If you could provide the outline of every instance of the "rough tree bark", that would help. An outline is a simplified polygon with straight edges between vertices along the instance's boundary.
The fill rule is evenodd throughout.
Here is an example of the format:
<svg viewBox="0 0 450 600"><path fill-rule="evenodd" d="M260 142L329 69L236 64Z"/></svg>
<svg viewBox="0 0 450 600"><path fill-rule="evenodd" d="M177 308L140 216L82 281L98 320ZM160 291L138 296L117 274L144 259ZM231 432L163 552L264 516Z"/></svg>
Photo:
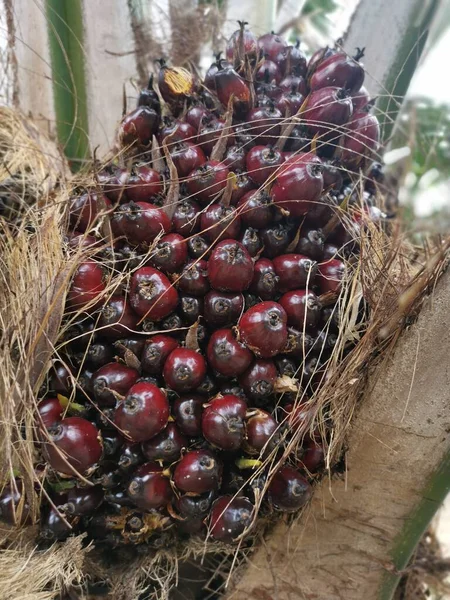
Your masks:
<svg viewBox="0 0 450 600"><path fill-rule="evenodd" d="M346 476L326 478L317 486L312 503L298 521L289 527L284 524L277 525L251 558L241 579L226 596L227 600L246 598L250 600L387 600L391 598L401 569L405 567L412 551L450 485L448 474L450 455L450 370L448 358L450 354L450 272L447 272L422 310L417 322L400 339L394 354L373 373L370 385L349 433Z"/></svg>

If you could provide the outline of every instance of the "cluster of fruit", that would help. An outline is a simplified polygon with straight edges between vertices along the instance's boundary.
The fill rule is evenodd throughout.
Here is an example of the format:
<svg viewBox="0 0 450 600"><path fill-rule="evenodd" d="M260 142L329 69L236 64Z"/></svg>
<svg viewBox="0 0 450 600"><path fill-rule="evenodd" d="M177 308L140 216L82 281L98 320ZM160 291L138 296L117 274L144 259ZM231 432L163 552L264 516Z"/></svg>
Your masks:
<svg viewBox="0 0 450 600"><path fill-rule="evenodd" d="M314 54L308 62L298 43L292 46L273 32L256 39L243 22L228 44L225 61L218 56L202 82L186 70L161 64L156 92L151 84L140 93L137 107L123 118L118 133L125 161L105 166L97 175L97 184L71 199L68 248L90 252L92 257L78 265L67 296L67 321L59 360L53 366L37 410L36 435L48 489L41 516L41 536L61 540L72 532L87 531L91 539L112 545L152 543L163 530L179 536L206 534L224 543L235 542L246 534L254 518L256 505L264 511L298 511L311 496L310 478L322 465L324 449L320 437L310 432L311 398L326 376L326 365L339 334L338 298L348 257L358 252L357 234L363 212L372 220L380 216L372 201L381 174L377 164L371 164L379 143L378 121L371 113L359 52L353 59L339 49L326 48ZM20 479L5 489L0 500L0 516L11 521L22 497ZM302 442L283 464L280 460L295 435ZM351 226L344 226L337 216L342 203ZM265 464L270 458L279 468L268 478ZM362 173L366 192L359 193Z"/></svg>

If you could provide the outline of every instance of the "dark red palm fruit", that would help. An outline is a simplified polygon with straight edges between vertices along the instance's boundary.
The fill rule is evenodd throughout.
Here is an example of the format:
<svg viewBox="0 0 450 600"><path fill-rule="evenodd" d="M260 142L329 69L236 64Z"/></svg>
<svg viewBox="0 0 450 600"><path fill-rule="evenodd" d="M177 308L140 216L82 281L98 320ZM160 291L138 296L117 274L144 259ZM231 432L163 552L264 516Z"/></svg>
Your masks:
<svg viewBox="0 0 450 600"><path fill-rule="evenodd" d="M280 305L283 307L287 315L287 324L297 328L301 331L305 328L310 329L316 327L319 321L321 306L318 297L311 291L302 289L286 292L279 300Z"/></svg>
<svg viewBox="0 0 450 600"><path fill-rule="evenodd" d="M322 294L330 292L339 293L345 272L345 265L343 261L334 258L323 263L319 264L316 278L316 282L319 287Z"/></svg>
<svg viewBox="0 0 450 600"><path fill-rule="evenodd" d="M162 374L164 363L171 352L179 346L178 341L169 335L158 334L148 338L145 342L141 357L141 365L144 372L149 374L158 376Z"/></svg>
<svg viewBox="0 0 450 600"><path fill-rule="evenodd" d="M273 105L269 106L257 107L250 110L247 114L246 119L252 135L256 137L256 142L261 145L274 144L278 139L280 134L283 117L282 113Z"/></svg>
<svg viewBox="0 0 450 600"><path fill-rule="evenodd" d="M383 165L378 162L373 162L368 169L366 174L365 183L365 190L370 193L376 193L378 186L379 185L384 183L385 177L383 170Z"/></svg>
<svg viewBox="0 0 450 600"><path fill-rule="evenodd" d="M112 201L117 202L125 198L124 190L128 179L128 172L125 168L110 164L108 164L96 174L97 181L106 196Z"/></svg>
<svg viewBox="0 0 450 600"><path fill-rule="evenodd" d="M241 292L248 288L252 280L254 267L252 259L248 252L243 245L235 240L228 239L220 242L213 250L207 264L208 273L208 277L212 287L217 290L221 291L236 292Z"/></svg>
<svg viewBox="0 0 450 600"><path fill-rule="evenodd" d="M204 121L208 121L212 116L212 112L202 104L195 102L186 112L184 116L184 121L193 127L196 132L198 132L201 125Z"/></svg>
<svg viewBox="0 0 450 600"><path fill-rule="evenodd" d="M186 185L188 193L194 196L197 201L204 203L208 203L217 195L226 188L229 171L227 167L218 161L210 160L205 163L190 173L186 181Z"/></svg>
<svg viewBox="0 0 450 600"><path fill-rule="evenodd" d="M286 512L295 512L308 502L312 494L312 489L310 484L299 471L287 465L285 465L276 473L269 484L268 493L270 501L276 509Z"/></svg>
<svg viewBox="0 0 450 600"><path fill-rule="evenodd" d="M199 537L204 538L206 534L206 526L204 517L196 517L189 519L177 519L174 524L177 532L181 537L181 539L188 537L189 538L196 536L201 536Z"/></svg>
<svg viewBox="0 0 450 600"><path fill-rule="evenodd" d="M173 162L177 170L178 176L181 178L185 178L194 170L195 170L206 162L206 157L203 150L196 144L186 141L181 141L170 147L170 154Z"/></svg>
<svg viewBox="0 0 450 600"><path fill-rule="evenodd" d="M153 87L153 82L154 76L151 74L148 81L147 88L142 89L139 94L137 102L137 106L147 106L152 108L160 114L161 108L160 101L158 95L155 91Z"/></svg>
<svg viewBox="0 0 450 600"><path fill-rule="evenodd" d="M71 199L69 211L71 228L83 233L90 230L98 221L99 217L111 209L111 202L106 196L90 191Z"/></svg>
<svg viewBox="0 0 450 600"><path fill-rule="evenodd" d="M128 179L125 191L126 196L128 200L137 202L142 201L149 201L149 200L163 191L163 187L160 174L155 170L144 165L134 166Z"/></svg>
<svg viewBox="0 0 450 600"><path fill-rule="evenodd" d="M252 258L257 257L260 253L263 247L261 239L257 230L248 226L246 229L244 229L238 239L238 240L246 249Z"/></svg>
<svg viewBox="0 0 450 600"><path fill-rule="evenodd" d="M0 494L0 521L8 524L9 525L25 525L28 521L30 514L30 507L23 495L24 493L22 480L18 479L14 479L8 484L2 487Z"/></svg>
<svg viewBox="0 0 450 600"><path fill-rule="evenodd" d="M257 45L260 52L262 52L263 56L267 56L270 60L275 61L277 60L279 54L283 52L288 46L288 44L286 40L273 32L267 33L259 37L257 41Z"/></svg>
<svg viewBox="0 0 450 600"><path fill-rule="evenodd" d="M58 398L47 398L40 401L37 408L39 416L39 425L47 428L60 421L64 412L64 408L62 407Z"/></svg>
<svg viewBox="0 0 450 600"><path fill-rule="evenodd" d="M246 371L250 365L253 359L252 353L242 344L236 338L232 329L219 329L212 334L208 343L206 355L209 365L219 373L224 376L229 377L237 377Z"/></svg>
<svg viewBox="0 0 450 600"><path fill-rule="evenodd" d="M278 371L281 376L285 375L289 377L295 377L298 369L295 360L291 357L280 355L274 359Z"/></svg>
<svg viewBox="0 0 450 600"><path fill-rule="evenodd" d="M209 257L212 247L212 246L206 239L204 235L196 235L189 238L187 242L188 252L190 257L194 259L206 259Z"/></svg>
<svg viewBox="0 0 450 600"><path fill-rule="evenodd" d="M285 346L287 341L287 316L282 306L275 302L265 301L254 306L245 312L240 319L238 324L240 340L258 357L263 358L269 358L281 352Z"/></svg>
<svg viewBox="0 0 450 600"><path fill-rule="evenodd" d="M280 81L279 86L282 92L286 93L293 92L297 92L304 97L308 94L308 87L305 79L297 67L295 67Z"/></svg>
<svg viewBox="0 0 450 600"><path fill-rule="evenodd" d="M187 395L176 399L174 403L172 413L179 430L185 435L191 437L196 437L201 435L201 417L203 409L204 399L201 395Z"/></svg>
<svg viewBox="0 0 450 600"><path fill-rule="evenodd" d="M169 135L170 137L166 142L169 147L178 142L186 141L194 143L197 132L195 128L187 122L169 117L164 117L157 137L159 144L162 144Z"/></svg>
<svg viewBox="0 0 450 600"><path fill-rule="evenodd" d="M231 172L236 170L241 171L245 170L246 153L248 149L241 145L235 144L228 148L222 162Z"/></svg>
<svg viewBox="0 0 450 600"><path fill-rule="evenodd" d="M219 203L215 203L204 209L201 214L200 227L203 235L209 242L214 243L223 239L236 239L239 235L241 224L240 216L233 206L226 206Z"/></svg>
<svg viewBox="0 0 450 600"><path fill-rule="evenodd" d="M76 531L79 518L77 517L70 517L67 515L63 515L60 508L47 505L42 511L40 522L40 530L39 534L41 538L50 542L59 541L63 541Z"/></svg>
<svg viewBox="0 0 450 600"><path fill-rule="evenodd" d="M173 335L178 336L182 335L182 332L179 330L183 327L183 323L180 316L176 313L172 313L162 320L160 324L161 326L161 330L173 333Z"/></svg>
<svg viewBox="0 0 450 600"><path fill-rule="evenodd" d="M238 539L252 523L254 507L250 500L245 497L235 497L230 495L220 497L213 503L210 515L209 526L210 535L214 539L221 542L229 544L238 541Z"/></svg>
<svg viewBox="0 0 450 600"><path fill-rule="evenodd" d="M80 394L83 399L85 399L85 395L90 396L92 395L92 379L94 372L91 368L85 367L78 376L77 383L81 391Z"/></svg>
<svg viewBox="0 0 450 600"><path fill-rule="evenodd" d="M182 106L186 98L191 96L195 90L195 80L193 74L181 67L169 67L163 59L159 60L160 68L158 75L158 85L161 95L171 108L173 113L180 106Z"/></svg>
<svg viewBox="0 0 450 600"><path fill-rule="evenodd" d="M323 161L324 169L323 171L324 191L340 191L342 187L343 183L343 178L342 173L338 165L339 165L338 161Z"/></svg>
<svg viewBox="0 0 450 600"><path fill-rule="evenodd" d="M50 465L54 470L67 475L74 475L76 471L83 474L100 460L102 453L102 446L100 433L96 427L89 421L80 417L67 417L47 429L49 438L49 442L43 446L43 452L47 459Z"/></svg>
<svg viewBox="0 0 450 600"><path fill-rule="evenodd" d="M119 141L122 147L131 146L138 146L148 147L151 143L153 136L157 133L160 120L160 116L157 111L146 106L140 106L124 116L119 127Z"/></svg>
<svg viewBox="0 0 450 600"><path fill-rule="evenodd" d="M230 203L235 206L241 198L248 192L252 189L254 189L254 184L251 180L246 173L235 173L235 177L233 183L233 188Z"/></svg>
<svg viewBox="0 0 450 600"><path fill-rule="evenodd" d="M82 487L75 486L68 491L66 502L58 507L62 511L64 515L77 516L86 516L95 512L101 505L104 499L104 491L100 485L94 485L96 486Z"/></svg>
<svg viewBox="0 0 450 600"><path fill-rule="evenodd" d="M233 325L238 319L244 308L244 299L242 294L238 293L229 293L212 290L204 297L204 311L203 315L207 324L213 328L229 326Z"/></svg>
<svg viewBox="0 0 450 600"><path fill-rule="evenodd" d="M337 342L338 338L335 332L324 330L318 331L318 333L313 342L310 352L313 355L319 356L319 358L326 354L333 349Z"/></svg>
<svg viewBox="0 0 450 600"><path fill-rule="evenodd" d="M284 161L282 154L279 150L271 146L256 146L248 151L246 158L246 166L248 174L255 184L262 186L272 175L279 171L279 167ZM269 223L265 223L264 227Z"/></svg>
<svg viewBox="0 0 450 600"><path fill-rule="evenodd" d="M88 249L92 249L99 245L98 240L93 236L75 231L73 232L67 232L64 237L64 241L70 249L81 251Z"/></svg>
<svg viewBox="0 0 450 600"><path fill-rule="evenodd" d="M141 445L142 452L145 458L150 461L159 461L171 463L179 459L183 448L187 448L188 440L181 432L176 424L170 422L165 429L150 440L145 441Z"/></svg>
<svg viewBox="0 0 450 600"><path fill-rule="evenodd" d="M280 89L278 94L273 97L269 96L265 94L265 83L262 87L257 85L258 92L256 96L255 106L260 107L269 106L275 103L276 100L281 93ZM269 78L269 72L266 73L267 78ZM275 82L269 85L275 85ZM278 86L275 87L279 89Z"/></svg>
<svg viewBox="0 0 450 600"><path fill-rule="evenodd" d="M120 339L114 342L114 349L118 356L124 358L127 351L131 352L138 358L140 358L144 345L144 338L140 337L129 337Z"/></svg>
<svg viewBox="0 0 450 600"><path fill-rule="evenodd" d="M199 227L199 220L198 216L200 211L200 206L193 200L189 199L185 199L176 205L174 213L172 217L172 228L174 232L183 236L187 237L198 231Z"/></svg>
<svg viewBox="0 0 450 600"><path fill-rule="evenodd" d="M225 124L223 120L215 118L211 118L203 123L199 131L197 138L197 144L199 148L201 148L205 155L209 157L222 133L225 128ZM231 127L226 132L226 136L227 144L230 145L233 143L233 132Z"/></svg>
<svg viewBox="0 0 450 600"><path fill-rule="evenodd" d="M363 83L365 74L362 64L358 62L365 52L358 49L357 54L353 58L342 52L337 53L325 59L318 65L310 79L309 84L312 91L326 87L333 86L344 88L350 92L354 92L360 89Z"/></svg>
<svg viewBox="0 0 450 600"><path fill-rule="evenodd" d="M289 212L291 218L300 218L313 208L319 202L323 187L323 166L319 158L308 154L306 155L298 155L298 160L294 163L290 162L295 156L292 157L286 161L284 166L280 168L276 177L275 183L271 190L271 195L274 202L281 208Z"/></svg>
<svg viewBox="0 0 450 600"><path fill-rule="evenodd" d="M216 89L215 80L215 76L219 69L219 65L221 64L230 65L226 60L221 58L222 51L215 55L215 61L210 65L205 74L203 82L204 86L210 90L215 91ZM206 102L205 101L205 105L210 108Z"/></svg>
<svg viewBox="0 0 450 600"><path fill-rule="evenodd" d="M300 40L297 40L294 46L289 46L280 52L277 57L276 62L283 73L288 73L291 69L295 68L302 77L306 77L307 67L307 59L305 54L300 47Z"/></svg>
<svg viewBox="0 0 450 600"><path fill-rule="evenodd" d="M200 317L204 315L204 303L202 298L182 294L180 296L179 309L179 313L182 320L184 324L192 325L198 321Z"/></svg>
<svg viewBox="0 0 450 600"><path fill-rule="evenodd" d="M166 394L154 384L145 382L135 383L130 389L124 401L120 403L115 412L114 419L116 426L130 437L133 442L141 442L150 439L156 435L167 425L169 417L169 404Z"/></svg>
<svg viewBox="0 0 450 600"><path fill-rule="evenodd" d="M254 275L249 290L264 300L270 300L274 297L278 290L278 277L275 271L273 263L270 259L262 258L255 262L254 269Z"/></svg>
<svg viewBox="0 0 450 600"><path fill-rule="evenodd" d="M340 161L349 169L356 169L359 167L364 167L367 160L372 158L379 148L380 136L380 128L378 118L369 112L363 111L353 115L352 119L346 125L345 132L340 141Z"/></svg>
<svg viewBox="0 0 450 600"><path fill-rule="evenodd" d="M178 286L181 291L192 296L203 296L210 290L210 284L207 275L207 262L204 260L195 259L188 262L185 266L178 280Z"/></svg>
<svg viewBox="0 0 450 600"><path fill-rule="evenodd" d="M115 430L104 430L102 434L103 439L104 455L105 458L109 458L117 454L120 450L123 445L124 441L123 437Z"/></svg>
<svg viewBox="0 0 450 600"><path fill-rule="evenodd" d="M278 374L275 364L272 360L260 359L256 359L245 373L240 376L238 380L246 395L253 403L257 403L258 405L267 403L274 391L274 387Z"/></svg>
<svg viewBox="0 0 450 600"><path fill-rule="evenodd" d="M264 248L264 253L268 258L272 258L284 252L288 246L291 240L290 232L286 225L281 222L265 228L260 231L260 233Z"/></svg>
<svg viewBox="0 0 450 600"><path fill-rule="evenodd" d="M129 497L135 505L145 511L163 508L172 500L173 494L169 479L164 472L162 467L157 462L147 462L137 468L133 474L127 488L127 492Z"/></svg>
<svg viewBox="0 0 450 600"><path fill-rule="evenodd" d="M317 263L308 257L300 254L284 254L273 258L273 263L276 274L278 277L278 288L280 292L285 292L291 290L300 288L311 287L314 283L317 270Z"/></svg>
<svg viewBox="0 0 450 600"><path fill-rule="evenodd" d="M311 135L319 135L321 141L326 140L337 140L336 127L342 126L349 121L353 111L352 101L348 91L343 88L333 87L324 87L311 92L306 99L304 109L302 113L302 118L305 122Z"/></svg>
<svg viewBox="0 0 450 600"><path fill-rule="evenodd" d="M255 81L264 81L268 80L270 83L274 83L278 85L282 78L282 74L277 64L268 58L265 58L259 65L255 73Z"/></svg>
<svg viewBox="0 0 450 600"><path fill-rule="evenodd" d="M166 360L163 370L164 379L167 385L173 390L179 393L189 392L196 389L200 385L206 374L206 365L205 360L202 355L195 351L185 348L178 348L173 350Z"/></svg>
<svg viewBox="0 0 450 600"><path fill-rule="evenodd" d="M233 33L227 42L226 49L226 58L231 63L235 62L239 67L239 62L244 60L245 56L251 61L255 61L257 57L258 49L256 37L254 35L251 31L244 27L249 24L244 21L238 21L239 29L234 32Z"/></svg>
<svg viewBox="0 0 450 600"><path fill-rule="evenodd" d="M325 237L321 229L312 225L312 227L304 226L301 229L300 236L296 248L296 252L307 256L319 262L323 257Z"/></svg>
<svg viewBox="0 0 450 600"><path fill-rule="evenodd" d="M353 92L351 95L353 107L353 114L361 111L369 104L370 100L370 96L368 90L363 86L358 90Z"/></svg>
<svg viewBox="0 0 450 600"><path fill-rule="evenodd" d="M104 304L100 312L98 323L98 327L102 336L114 341L126 335L132 334L136 330L138 319L125 297L121 296L112 296Z"/></svg>
<svg viewBox="0 0 450 600"><path fill-rule="evenodd" d="M247 151L256 144L256 141L253 133L252 133L250 124L246 122L242 123L239 123L234 126L234 135L235 143L244 147Z"/></svg>
<svg viewBox="0 0 450 600"><path fill-rule="evenodd" d="M187 494L179 496L174 503L174 507L181 516L187 519L203 518L206 516L210 509L215 496L214 492L209 492L209 493L198 495L193 495Z"/></svg>
<svg viewBox="0 0 450 600"><path fill-rule="evenodd" d="M240 448L244 440L245 434L245 426L244 421L247 409L247 403L243 399L233 395L226 395L214 398L205 405L202 416L202 432L205 439L216 448L227 451L234 451Z"/></svg>
<svg viewBox="0 0 450 600"><path fill-rule="evenodd" d="M137 443L128 442L123 445L120 455L117 461L117 466L123 471L128 471L134 467L140 464L144 461L143 455L141 449L141 445Z"/></svg>
<svg viewBox="0 0 450 600"><path fill-rule="evenodd" d="M151 264L155 267L166 273L173 273L181 269L187 260L188 256L186 240L183 236L177 233L171 233L162 237L155 247L151 255Z"/></svg>
<svg viewBox="0 0 450 600"><path fill-rule="evenodd" d="M251 95L250 86L243 77L241 77L231 65L220 62L218 65L218 69L214 76L215 89L219 100L225 108L233 95L233 114L238 117L243 116L248 110L251 100Z"/></svg>
<svg viewBox="0 0 450 600"><path fill-rule="evenodd" d="M160 208L146 202L130 202L120 206L111 219L111 225L114 235L119 236L124 236L131 245L141 246L147 248L158 235L170 232L171 228L171 221L165 212Z"/></svg>
<svg viewBox="0 0 450 600"><path fill-rule="evenodd" d="M70 307L78 309L83 308L90 311L96 309L98 302L88 307L95 299L99 300L105 289L104 276L104 271L102 267L99 263L92 261L86 261L81 263L75 271L67 297L67 302Z"/></svg>
<svg viewBox="0 0 450 600"><path fill-rule="evenodd" d="M305 470L309 473L315 473L318 469L324 465L324 458L325 456L323 444L313 439L305 442L302 448L300 458L297 464L298 468Z"/></svg>
<svg viewBox="0 0 450 600"><path fill-rule="evenodd" d="M178 293L166 276L158 270L151 267L142 267L133 273L130 286L130 303L135 312L141 317L157 321L161 320L175 310L178 303Z"/></svg>
<svg viewBox="0 0 450 600"><path fill-rule="evenodd" d="M269 452L275 448L279 443L280 437L277 433L279 426L271 414L263 410L259 409L255 411L251 411L251 415L246 421L246 440L244 446L245 451L249 454L254 455L258 455L262 451Z"/></svg>
<svg viewBox="0 0 450 600"><path fill-rule="evenodd" d="M308 133L306 126L302 124L299 124L294 127L286 138L285 146L285 150L289 152L294 152L309 153L311 146L311 139Z"/></svg>
<svg viewBox="0 0 450 600"><path fill-rule="evenodd" d="M327 46L317 50L310 58L308 63L307 74L307 81L309 82L310 79L319 65L325 60L329 57L341 51L336 48L332 48Z"/></svg>
<svg viewBox="0 0 450 600"><path fill-rule="evenodd" d="M289 90L282 93L276 101L275 105L276 107L284 117L296 115L300 109L302 105L304 100L304 96L299 92L294 89Z"/></svg>
<svg viewBox="0 0 450 600"><path fill-rule="evenodd" d="M136 382L140 375L137 370L120 363L115 362L111 362L99 368L92 376L91 385L95 399L98 405L102 407L113 407L117 404L118 398L117 393L120 397L126 395L128 391Z"/></svg>
<svg viewBox="0 0 450 600"><path fill-rule="evenodd" d="M173 481L178 490L182 492L196 494L202 494L219 489L221 483L222 471L222 465L213 453L206 449L188 451L176 465L173 476Z"/></svg>

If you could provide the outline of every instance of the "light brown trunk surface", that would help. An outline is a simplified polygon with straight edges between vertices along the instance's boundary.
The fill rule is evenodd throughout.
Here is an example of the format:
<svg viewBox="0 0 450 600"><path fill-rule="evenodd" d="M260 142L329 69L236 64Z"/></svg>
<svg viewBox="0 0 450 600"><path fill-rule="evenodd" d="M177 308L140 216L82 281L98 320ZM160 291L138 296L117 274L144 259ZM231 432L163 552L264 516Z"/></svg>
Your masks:
<svg viewBox="0 0 450 600"><path fill-rule="evenodd" d="M421 500L425 483L450 447L449 431L450 423L450 273L446 273L418 320L403 336L397 346L394 356L389 358L371 378L372 383L356 417L349 436L348 469L346 476L325 479L318 485L312 502L301 518L289 528L283 524L277 525L250 559L242 577L227 596L227 600L345 600L376 600L383 576L392 566L390 551L395 540Z"/></svg>

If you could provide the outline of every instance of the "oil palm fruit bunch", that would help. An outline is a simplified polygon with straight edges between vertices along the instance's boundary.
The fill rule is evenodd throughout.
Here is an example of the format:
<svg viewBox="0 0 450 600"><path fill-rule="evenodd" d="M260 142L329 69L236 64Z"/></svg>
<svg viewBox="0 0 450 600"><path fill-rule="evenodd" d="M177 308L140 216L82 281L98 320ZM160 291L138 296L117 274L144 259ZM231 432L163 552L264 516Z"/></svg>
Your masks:
<svg viewBox="0 0 450 600"><path fill-rule="evenodd" d="M58 540L84 530L90 539L110 545L152 544L164 534L177 539L199 534L228 544L244 539L254 519L256 502L264 513L297 512L311 497L311 481L323 465L324 441L310 431L311 399L326 379L327 363L339 336L339 293L346 276L348 261L358 253L357 235L365 217L375 220L381 216L373 201L381 176L379 165L371 165L379 148L379 128L363 83L362 50L352 57L337 48L323 48L307 60L299 42L293 45L272 32L256 38L243 22L228 43L224 59L218 54L202 81L185 69L161 63L159 73L139 95L137 106L120 121L118 136L123 159L100 168L94 185L75 192L69 207L68 252L85 252L69 288L61 349L49 373L36 415L36 444L43 463L47 463L50 504L44 503L41 518L42 539ZM2 492L0 516L10 522L25 512L19 480ZM277 473L267 476L266 460L278 461ZM297 435L299 444L290 456L285 450ZM360 195L361 181L366 182L366 191Z"/></svg>

